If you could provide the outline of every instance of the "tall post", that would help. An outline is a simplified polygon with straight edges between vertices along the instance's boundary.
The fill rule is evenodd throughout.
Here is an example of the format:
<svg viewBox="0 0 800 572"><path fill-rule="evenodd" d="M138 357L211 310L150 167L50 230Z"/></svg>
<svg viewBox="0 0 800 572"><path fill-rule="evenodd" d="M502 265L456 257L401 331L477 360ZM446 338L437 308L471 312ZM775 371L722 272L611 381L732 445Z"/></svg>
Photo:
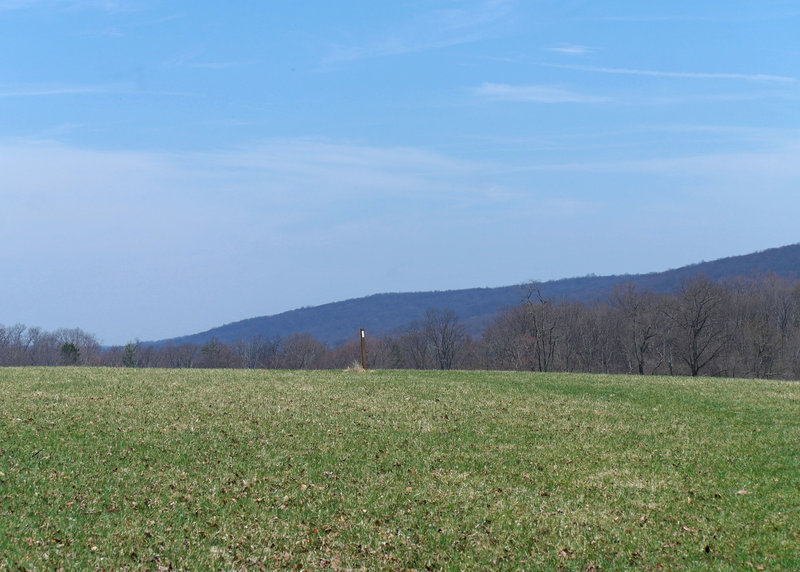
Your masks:
<svg viewBox="0 0 800 572"><path fill-rule="evenodd" d="M361 327L360 331L361 339L361 348L362 366L365 371L367 369L367 365L366 342L366 336L365 329Z"/></svg>

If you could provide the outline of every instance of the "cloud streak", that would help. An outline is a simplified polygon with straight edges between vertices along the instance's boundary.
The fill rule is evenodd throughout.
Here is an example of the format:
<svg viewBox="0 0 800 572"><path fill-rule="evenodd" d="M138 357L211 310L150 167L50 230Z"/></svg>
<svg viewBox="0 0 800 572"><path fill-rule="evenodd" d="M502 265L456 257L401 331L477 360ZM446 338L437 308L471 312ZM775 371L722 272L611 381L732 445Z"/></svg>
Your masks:
<svg viewBox="0 0 800 572"><path fill-rule="evenodd" d="M800 182L800 140L791 140L773 148L739 152L708 154L701 154L673 157L657 157L640 159L557 163L519 166L512 169L518 172L578 172L604 174L638 174L683 177L688 176L697 181L736 181L738 187L742 187L743 181L761 181L760 187L766 188L788 182Z"/></svg>
<svg viewBox="0 0 800 572"><path fill-rule="evenodd" d="M520 102L550 104L578 104L611 103L615 101L610 98L601 96L587 95L557 87L546 85L521 85L515 86L507 84L489 83L484 83L479 87L472 89L473 95L493 101Z"/></svg>
<svg viewBox="0 0 800 572"><path fill-rule="evenodd" d="M597 18L602 21L639 23L644 22L666 23L677 22L697 22L730 23L779 20L791 19L800 17L800 10L787 10L785 11L765 11L738 13L727 12L725 13L717 12L710 14L675 14L608 16Z"/></svg>
<svg viewBox="0 0 800 572"><path fill-rule="evenodd" d="M416 53L476 42L491 36L497 32L497 28L507 21L513 9L513 0L483 0L468 8L440 10L424 14L413 21L386 31L381 39L360 45L342 46L335 47L322 63L323 68L329 68L338 64L367 59Z"/></svg>
<svg viewBox="0 0 800 572"><path fill-rule="evenodd" d="M223 210L249 212L248 202L259 206L254 212L274 212L277 207L302 212L318 211L320 207L345 211L355 205L377 205L384 199L446 200L487 197L486 187L478 182L492 170L488 164L463 161L419 148L381 147L306 138L269 139L249 147L211 153L195 152L160 154L137 152L108 152L83 149L53 143L24 140L0 141L0 167L7 185L6 195L36 193L62 197L66 193L76 198L85 197L86 203L114 201L123 196L160 196L159 202L200 205L219 202L219 193L238 199L226 202ZM207 210L220 214L219 206ZM35 166L50 165L45 171ZM373 215L384 216L380 208Z"/></svg>
<svg viewBox="0 0 800 572"><path fill-rule="evenodd" d="M578 56L587 55L598 51L598 49L590 46L569 44L563 44L565 45L545 48L545 50L571 56Z"/></svg>
<svg viewBox="0 0 800 572"><path fill-rule="evenodd" d="M107 85L82 85L42 86L37 87L33 86L7 88L0 88L0 98L37 97L79 95L99 95L129 93L133 91L131 86L118 84L109 84Z"/></svg>
<svg viewBox="0 0 800 572"><path fill-rule="evenodd" d="M47 10L56 9L65 10L88 9L99 9L108 12L115 12L127 9L129 2L122 0L0 0L0 12L5 11L33 10L36 9Z"/></svg>
<svg viewBox="0 0 800 572"><path fill-rule="evenodd" d="M186 68L217 70L225 70L246 67L260 63L256 59L236 60L210 61L198 61L199 51L196 50L191 52L182 53L162 62L161 65L165 68L177 68L181 67Z"/></svg>
<svg viewBox="0 0 800 572"><path fill-rule="evenodd" d="M700 103L756 101L767 99L798 99L797 95L785 92L764 92L691 94L685 95L617 95L613 96L589 94L551 85L515 85L491 83L487 82L478 87L469 89L472 95L489 101L502 102L542 104L605 104L627 106L676 106Z"/></svg>
<svg viewBox="0 0 800 572"><path fill-rule="evenodd" d="M238 61L229 61L207 62L196 62L188 64L189 67L200 69L219 70L233 69L255 65L259 62L255 60L242 60Z"/></svg>
<svg viewBox="0 0 800 572"><path fill-rule="evenodd" d="M129 84L98 84L94 85L53 85L31 86L0 87L0 99L7 98L82 96L125 95L156 96L172 96L191 97L199 95L195 93L163 90L140 90Z"/></svg>
<svg viewBox="0 0 800 572"><path fill-rule="evenodd" d="M564 64L547 63L542 65L549 67L606 74L642 76L666 78L691 79L734 80L757 82L797 83L798 79L794 77L768 74L755 74L712 72L694 72L649 70L639 69L604 67Z"/></svg>

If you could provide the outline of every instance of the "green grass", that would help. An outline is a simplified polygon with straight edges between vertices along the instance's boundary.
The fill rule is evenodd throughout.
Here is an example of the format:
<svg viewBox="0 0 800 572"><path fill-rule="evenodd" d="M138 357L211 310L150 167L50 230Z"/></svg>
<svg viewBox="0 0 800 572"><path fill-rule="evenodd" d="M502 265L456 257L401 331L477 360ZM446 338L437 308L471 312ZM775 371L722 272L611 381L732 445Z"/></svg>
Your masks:
<svg viewBox="0 0 800 572"><path fill-rule="evenodd" d="M34 368L0 370L0 569L327 569L624 569L800 569L800 384L792 382L480 372L301 372Z"/></svg>

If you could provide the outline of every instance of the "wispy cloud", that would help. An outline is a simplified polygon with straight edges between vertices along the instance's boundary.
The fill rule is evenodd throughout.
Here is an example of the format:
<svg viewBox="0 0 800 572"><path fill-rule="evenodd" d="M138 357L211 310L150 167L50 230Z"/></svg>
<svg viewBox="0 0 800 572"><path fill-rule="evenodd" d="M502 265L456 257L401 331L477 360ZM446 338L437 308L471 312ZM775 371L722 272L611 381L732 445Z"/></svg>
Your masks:
<svg viewBox="0 0 800 572"><path fill-rule="evenodd" d="M256 211L262 218L268 212L272 227L287 228L299 220L320 216L320 207L344 214L354 209L368 208L376 219L384 218L386 201L408 210L418 208L420 203L452 202L487 199L491 194L489 181L494 168L489 162L464 160L421 148L407 147L387 147L312 138L275 138L245 147L225 151L160 154L141 152L109 152L71 147L49 141L17 140L0 140L0 167L11 194L31 192L59 196L69 192L90 202L105 197L102 202L113 202L134 188L136 197L165 194L163 200L178 208L182 201L192 201L211 225L216 215L226 218L219 209L248 219ZM47 170L36 170L37 163L51 165Z"/></svg>
<svg viewBox="0 0 800 572"><path fill-rule="evenodd" d="M721 153L710 153L671 157L658 157L638 159L556 163L519 166L513 170L519 172L556 171L573 172L662 175L667 176L690 176L697 182L704 180L734 180L740 183L745 180L771 181L769 186L779 181L800 181L800 142L794 140L764 149L753 149L741 152Z"/></svg>
<svg viewBox="0 0 800 572"><path fill-rule="evenodd" d="M690 124L677 124L658 124L644 125L636 129L641 132L670 133L700 135L720 138L729 141L765 144L781 147L800 141L800 129L788 127L779 128L742 126L736 125Z"/></svg>
<svg viewBox="0 0 800 572"><path fill-rule="evenodd" d="M201 54L201 50L193 50L180 53L162 62L162 66L166 68L176 68L180 67L187 68L215 70L221 70L238 68L250 66L258 64L258 61L254 59L236 60L204 61L200 59Z"/></svg>
<svg viewBox="0 0 800 572"><path fill-rule="evenodd" d="M239 60L237 61L200 62L194 62L187 65L190 67L201 69L219 70L239 68L255 65L259 62L255 60Z"/></svg>
<svg viewBox="0 0 800 572"><path fill-rule="evenodd" d="M188 158L198 166L209 165L218 173L242 173L264 180L253 188L264 188L264 182L276 190L290 191L285 200L293 202L302 201L298 192L308 199L314 197L315 204L341 204L349 199L370 200L380 197L418 197L454 196L453 188L461 189L454 195L462 195L468 191L482 192L470 182L486 165L462 161L423 149L408 147L382 147L312 138L290 138L269 140L250 148L205 156L193 155ZM453 186L454 180L462 183Z"/></svg>
<svg viewBox="0 0 800 572"><path fill-rule="evenodd" d="M196 96L197 94L187 92L152 90L141 90L130 84L97 84L95 85L53 85L31 86L0 86L0 98L48 97L67 96L77 96L81 95L90 96L115 95L147 95L170 96Z"/></svg>
<svg viewBox="0 0 800 572"><path fill-rule="evenodd" d="M583 94L558 87L546 85L514 85L491 83L485 83L478 87L472 89L472 93L476 96L490 100L497 101L522 102L550 104L567 103L579 104L596 103L610 103L615 101L607 97Z"/></svg>
<svg viewBox="0 0 800 572"><path fill-rule="evenodd" d="M728 92L720 93L695 93L670 95L638 93L633 94L597 95L551 85L516 85L493 83L486 83L470 90L472 95L489 101L549 104L609 104L629 106L675 106L721 102L736 102L757 101L770 99L779 100L793 100L800 99L800 95L784 91L763 91L735 93Z"/></svg>
<svg viewBox="0 0 800 572"><path fill-rule="evenodd" d="M57 96L72 95L100 95L116 93L126 93L133 90L131 86L120 84L108 84L104 85L84 85L34 86L0 87L0 98L33 97Z"/></svg>
<svg viewBox="0 0 800 572"><path fill-rule="evenodd" d="M182 243L188 255L197 250L197 236L217 236L220 244L243 235L264 236L271 242L283 242L289 234L301 236L310 229L322 235L357 212L360 220L386 224L387 209L402 221L418 220L420 209L434 215L438 205L448 204L455 212L463 202L494 201L490 164L469 162L419 148L383 147L301 138L267 140L257 145L221 152L161 154L130 151L101 151L71 147L49 141L0 140L0 171L4 173L3 200L7 207L0 214L0 239L12 236L34 220L39 224L72 228L74 240L95 251L129 247L135 242L157 250L164 241ZM43 253L52 243L52 234L35 239ZM14 216L15 208L24 210L24 216Z"/></svg>
<svg viewBox="0 0 800 572"><path fill-rule="evenodd" d="M109 12L116 12L130 9L132 3L128 0L0 0L0 11L8 11L34 9L48 10L55 9L65 10L88 9L98 9Z"/></svg>
<svg viewBox="0 0 800 572"><path fill-rule="evenodd" d="M545 50L562 54L572 56L578 56L587 55L598 51L598 48L583 45L567 44L561 44L563 45L545 48Z"/></svg>
<svg viewBox="0 0 800 572"><path fill-rule="evenodd" d="M800 11L794 10L777 11L773 10L763 10L760 5L758 11L752 12L741 12L737 13L732 11L707 13L708 14L653 14L605 16L597 19L604 21L637 23L642 22L715 22L719 23L781 20L800 17Z"/></svg>
<svg viewBox="0 0 800 572"><path fill-rule="evenodd" d="M363 44L334 47L322 63L323 68L329 68L342 63L372 58L401 55L475 42L489 37L497 32L497 27L507 21L513 9L514 0L480 0L465 8L456 8L425 13L414 20L385 31L380 38Z"/></svg>
<svg viewBox="0 0 800 572"><path fill-rule="evenodd" d="M568 64L545 63L540 65L557 68L608 74L623 75L645 76L667 78L696 79L737 80L755 82L768 82L793 83L798 81L796 77L766 74L727 73L723 72L695 72L651 70L624 68L603 67Z"/></svg>
<svg viewBox="0 0 800 572"><path fill-rule="evenodd" d="M641 96L629 99L628 103L642 105L681 105L699 103L730 102L748 102L773 99L774 100L797 100L800 95L788 92L768 91L759 91L755 92L691 94L687 95L665 96L653 95L655 96Z"/></svg>

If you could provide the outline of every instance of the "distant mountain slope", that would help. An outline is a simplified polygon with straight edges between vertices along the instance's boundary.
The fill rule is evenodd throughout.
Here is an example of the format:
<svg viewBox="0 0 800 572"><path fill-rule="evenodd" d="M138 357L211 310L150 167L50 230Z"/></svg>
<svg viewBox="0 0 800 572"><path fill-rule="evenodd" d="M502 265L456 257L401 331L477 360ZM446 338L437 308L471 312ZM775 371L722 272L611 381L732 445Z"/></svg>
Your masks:
<svg viewBox="0 0 800 572"><path fill-rule="evenodd" d="M359 328L364 327L373 335L392 333L423 317L428 308L452 309L473 333L479 333L502 308L520 303L523 293L520 285L494 288L478 288L448 291L381 294L284 312L276 315L252 318L228 324L196 334L155 342L156 345L189 343L204 344L213 338L229 343L259 335L263 337L286 336L298 332L306 332L331 344L339 344L356 338ZM587 302L605 298L618 283L633 282L643 288L658 292L669 292L679 287L682 281L699 274L718 280L740 276L756 275L771 272L782 276L794 278L800 276L800 243L746 255L731 257L650 274L570 278L541 283L542 291L547 297L573 299Z"/></svg>

